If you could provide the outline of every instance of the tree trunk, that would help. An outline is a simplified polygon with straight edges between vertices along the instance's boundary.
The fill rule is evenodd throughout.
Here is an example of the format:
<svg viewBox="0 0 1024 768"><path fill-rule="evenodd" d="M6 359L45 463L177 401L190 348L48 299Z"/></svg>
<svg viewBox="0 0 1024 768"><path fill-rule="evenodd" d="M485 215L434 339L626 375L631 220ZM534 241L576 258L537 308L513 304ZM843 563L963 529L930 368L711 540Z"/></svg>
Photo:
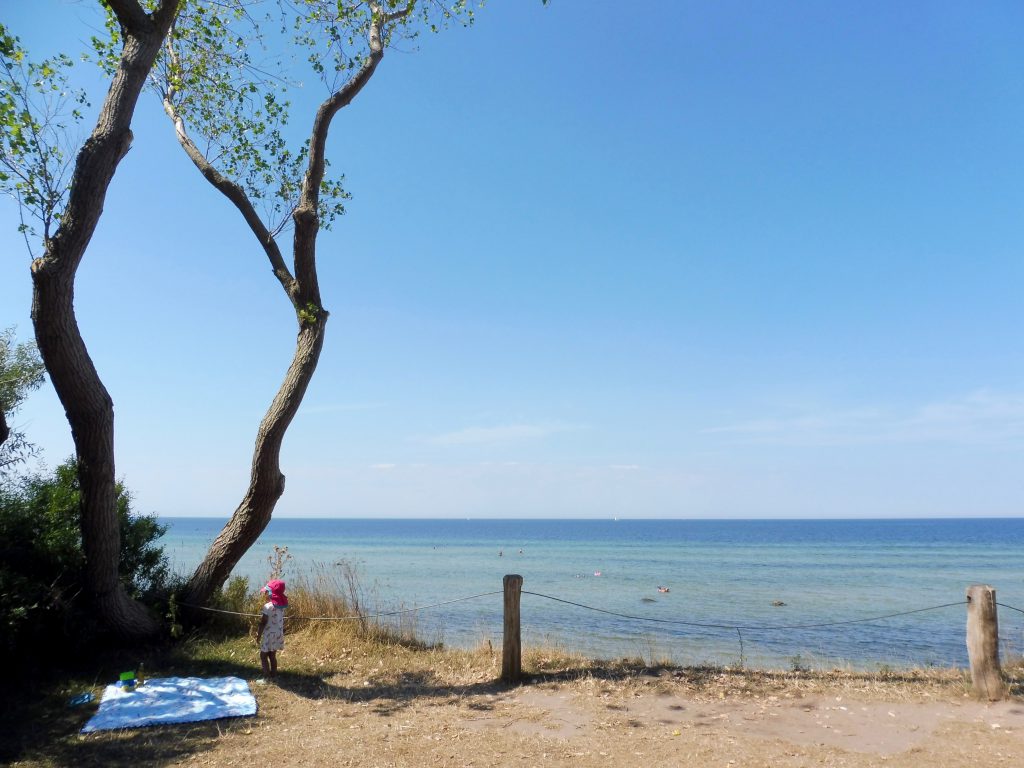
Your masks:
<svg viewBox="0 0 1024 768"><path fill-rule="evenodd" d="M106 193L118 165L133 141L130 124L139 95L176 11L179 0L167 0L149 17L135 4L120 0L110 4L121 22L124 44L118 70L114 75L94 130L77 155L68 202L55 236L44 243L44 255L32 263L33 294L32 317L38 349L69 421L76 451L81 492L80 512L86 583L101 622L123 638L134 639L149 637L157 632L160 624L138 603L128 596L119 578L120 536L116 505L112 401L95 368L79 330L74 310L74 284L76 273L103 210Z"/></svg>
<svg viewBox="0 0 1024 768"><path fill-rule="evenodd" d="M301 403L320 356L328 314L321 303L316 264L316 243L321 224L318 216L320 189L326 166L326 142L332 120L339 110L348 105L370 80L383 54L381 24L404 17L408 10L386 15L371 1L372 19L368 32L370 53L349 81L322 102L315 116L309 141L309 154L298 203L292 213L294 225L292 252L294 275L290 274L281 257L274 235L260 222L243 188L223 177L193 144L174 106L171 89L165 96L165 110L174 122L179 142L202 174L238 208L263 247L299 319L300 328L291 366L257 433L249 488L238 508L218 536L186 586L184 601L194 606L203 606L224 583L237 563L266 528L278 499L284 492L285 479L279 467L280 450L284 435Z"/></svg>
<svg viewBox="0 0 1024 768"><path fill-rule="evenodd" d="M8 438L10 433L10 429L6 421L5 414L0 411L0 447L4 444Z"/></svg>
<svg viewBox="0 0 1024 768"><path fill-rule="evenodd" d="M222 586L239 560L255 542L269 522L276 503L284 491L285 478L280 469L280 451L284 436L299 407L317 366L322 349L328 312L321 311L314 322L305 322L301 324L292 361L285 378L259 428L255 446L249 487L241 503L213 543L187 585L184 601L192 605L202 605Z"/></svg>

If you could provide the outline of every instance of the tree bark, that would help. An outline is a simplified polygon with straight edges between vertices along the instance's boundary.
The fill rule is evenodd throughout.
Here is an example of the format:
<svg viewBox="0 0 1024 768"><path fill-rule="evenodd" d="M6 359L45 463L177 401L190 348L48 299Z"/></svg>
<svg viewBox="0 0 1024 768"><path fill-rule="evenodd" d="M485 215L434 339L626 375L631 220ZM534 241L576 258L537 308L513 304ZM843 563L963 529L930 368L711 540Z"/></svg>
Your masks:
<svg viewBox="0 0 1024 768"><path fill-rule="evenodd" d="M257 433L249 487L243 499L191 577L184 594L186 603L197 606L207 603L215 591L220 589L237 563L265 529L284 490L285 478L279 466L280 449L285 433L299 407L317 365L322 347L328 312L322 308L316 264L316 245L320 224L318 217L320 186L324 176L326 142L333 117L356 97L372 76L383 55L382 24L404 17L405 11L386 16L372 3L374 18L368 31L369 53L356 74L321 104L312 123L309 157L298 204L292 214L294 225L292 252L294 275L284 265L276 240L259 220L243 189L220 174L192 142L173 104L173 87L165 93L164 108L174 124L179 142L203 176L235 205L262 246L276 275L296 312L300 325L295 353L289 371Z"/></svg>
<svg viewBox="0 0 1024 768"><path fill-rule="evenodd" d="M91 360L77 323L74 308L75 276L102 212L106 193L119 163L129 149L132 139L130 124L139 96L176 12L179 0L166 0L149 16L137 3L118 0L109 4L118 17L124 42L119 67L113 77L95 127L76 158L68 203L55 236L45 242L43 255L32 263L33 294L32 317L38 349L69 421L76 450L81 495L80 512L86 587L93 597L100 621L120 636L131 639L153 636L160 626L142 605L128 597L119 579L120 535L116 508L113 403Z"/></svg>
<svg viewBox="0 0 1024 768"><path fill-rule="evenodd" d="M280 469L280 450L286 431L297 411L315 371L322 349L328 312L323 311L314 323L303 323L299 330L293 359L284 380L262 422L257 435L248 490L229 521L214 541L204 559L192 576L185 592L185 602L201 606L224 583L239 560L253 544L269 523L276 503L284 491L285 478Z"/></svg>
<svg viewBox="0 0 1024 768"><path fill-rule="evenodd" d="M319 306L320 298L315 282L315 251L308 256L314 265L312 292L293 277L284 261L277 240L258 216L251 201L242 187L222 174L193 142L174 103L175 89L168 88L163 97L164 110L172 122L180 145L206 180L236 207L263 249L281 286L296 312L299 329L292 361L285 378L260 425L255 443L249 486L242 501L211 547L186 586L183 600L190 605L202 605L222 586L239 560L263 532L284 489L285 479L279 465L280 451L286 431L297 411L316 369L322 349L328 313ZM173 47L169 46L169 54L174 56Z"/></svg>

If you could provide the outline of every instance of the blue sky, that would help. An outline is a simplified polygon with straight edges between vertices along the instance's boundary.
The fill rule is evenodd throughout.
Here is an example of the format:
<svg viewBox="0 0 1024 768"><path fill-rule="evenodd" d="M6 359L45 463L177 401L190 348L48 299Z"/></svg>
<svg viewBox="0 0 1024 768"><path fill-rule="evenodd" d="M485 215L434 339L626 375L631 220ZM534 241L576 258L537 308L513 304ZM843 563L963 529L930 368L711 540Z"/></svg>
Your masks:
<svg viewBox="0 0 1024 768"><path fill-rule="evenodd" d="M431 517L846 517L1019 516L1024 510L1024 49L1024 7L1015 2L649 2L639 9L605 0L493 1L480 12L475 28L424 38L417 51L390 52L367 89L336 119L329 152L355 199L317 248L325 307L332 312L321 366L285 442L280 516ZM135 116L135 143L115 178L99 228L79 274L76 305L84 336L115 402L118 473L136 494L138 509L168 515L228 516L246 489L254 431L290 359L295 329L290 307L238 215L186 162L154 97L148 96ZM97 23L92 2L5 3L0 16L37 53L76 49ZM0 202L0 325L31 335L29 258L16 232L16 209ZM71 440L60 404L47 384L15 417L52 465L71 453ZM312 82L299 97L293 124L304 127L321 90Z"/></svg>

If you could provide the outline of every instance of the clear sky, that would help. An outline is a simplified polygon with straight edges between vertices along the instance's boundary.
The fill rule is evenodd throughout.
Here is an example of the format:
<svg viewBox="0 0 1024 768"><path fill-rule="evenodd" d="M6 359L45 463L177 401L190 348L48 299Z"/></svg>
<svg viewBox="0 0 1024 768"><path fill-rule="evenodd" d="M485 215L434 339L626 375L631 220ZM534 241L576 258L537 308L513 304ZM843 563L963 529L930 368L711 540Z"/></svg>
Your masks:
<svg viewBox="0 0 1024 768"><path fill-rule="evenodd" d="M1018 2L759 2L492 0L473 28L423 38L418 51L389 52L369 87L335 121L329 155L355 199L318 249L324 305L332 312L321 364L282 452L287 487L278 516L433 517L841 517L1018 516L1024 513L1024 5ZM296 327L290 307L241 218L185 160L153 95L135 116L135 143L115 178L98 231L79 271L76 306L84 337L115 402L118 474L136 494L138 510L166 515L228 516L245 491L255 429L290 360ZM0 16L37 54L76 49L97 24L94 3L41 0L0 6ZM0 201L0 325L31 336L29 261L12 202ZM70 429L48 384L15 417L52 466L71 453Z"/></svg>

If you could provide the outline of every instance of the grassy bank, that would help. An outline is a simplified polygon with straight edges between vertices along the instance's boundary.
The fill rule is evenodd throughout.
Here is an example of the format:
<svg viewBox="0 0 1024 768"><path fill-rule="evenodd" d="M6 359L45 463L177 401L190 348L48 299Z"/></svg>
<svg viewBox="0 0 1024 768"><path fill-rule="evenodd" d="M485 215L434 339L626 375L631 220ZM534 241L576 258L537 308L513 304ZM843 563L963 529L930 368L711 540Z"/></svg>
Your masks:
<svg viewBox="0 0 1024 768"><path fill-rule="evenodd" d="M314 737L325 756L341 750L384 750L388 740L368 742L364 730L380 735L422 733L458 742L436 764L470 764L482 749L499 754L510 736L496 732L478 733L472 729L498 712L510 712L515 690L498 682L501 666L500 649L485 644L469 650L432 647L418 640L409 620L389 625L369 620L337 622L289 621L279 678L271 684L253 686L260 707L258 717L80 736L78 732L97 704L69 708L68 698L88 690L98 699L104 687L122 671L144 665L147 677L235 675L251 681L261 676L252 617L234 614L257 613L262 599L241 582L234 582L219 596L218 608L232 613L213 614L211 622L172 644L144 648L108 649L78 658L56 660L34 680L29 696L4 691L2 716L7 727L0 729L0 762L44 766L168 765L196 761L217 765L250 764L250 753L275 756L280 748L305 753ZM709 666L682 666L641 658L600 661L557 648L525 648L523 662L530 689L596 702L609 729L635 727L624 715L631 702L647 696L682 702L679 709L701 702L750 702L762 707L772 702L851 699L889 702L963 702L971 695L967 671L954 669L885 669L872 673L843 670L757 670ZM367 608L354 573L335 569L288 581L292 613L305 616L356 616ZM1007 664L1007 678L1016 696L1024 692L1024 665ZM373 759L350 764L399 765L406 759L397 753L375 752ZM547 723L534 712L525 722L543 730ZM415 743L409 742L409 764L414 764Z"/></svg>
<svg viewBox="0 0 1024 768"><path fill-rule="evenodd" d="M258 655L252 632L226 633L222 626L213 631L195 634L175 646L133 651L110 651L62 669L55 667L27 700L6 697L5 728L0 735L0 760L47 766L86 765L166 764L210 750L226 733L246 734L255 727L250 719L139 730L82 737L77 734L96 704L70 709L66 701L78 692L91 691L97 698L120 671L144 664L148 677L236 675L251 680L259 676ZM378 713L396 713L424 703L498 694L507 689L497 681L501 666L500 649L453 650L427 647L375 628L363 628L356 624L307 624L289 633L277 683L257 689L261 709L257 722L272 718L279 727L288 728L290 699L355 707L369 706ZM961 699L969 693L969 680L964 670L914 669L867 674L848 671L761 671L714 667L679 667L626 659L600 662L556 649L532 649L525 651L524 668L535 686L555 685L570 691L596 686L609 694L630 696L634 692L681 695L693 700L753 699L799 695L856 696L915 701L924 697ZM1009 670L1015 687L1021 689L1024 669Z"/></svg>

